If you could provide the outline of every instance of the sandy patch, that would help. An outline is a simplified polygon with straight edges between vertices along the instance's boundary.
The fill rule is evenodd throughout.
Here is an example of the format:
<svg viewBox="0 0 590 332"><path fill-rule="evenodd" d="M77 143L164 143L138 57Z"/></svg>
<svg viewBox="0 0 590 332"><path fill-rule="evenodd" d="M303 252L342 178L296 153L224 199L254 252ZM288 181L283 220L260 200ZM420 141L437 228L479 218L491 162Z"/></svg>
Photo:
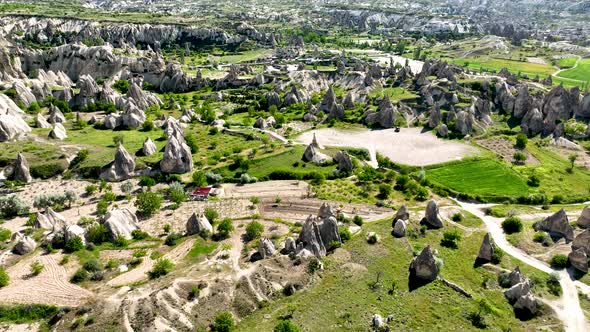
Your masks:
<svg viewBox="0 0 590 332"><path fill-rule="evenodd" d="M544 59L536 57L527 57L527 62L531 63L538 64L546 65L547 63Z"/></svg>
<svg viewBox="0 0 590 332"><path fill-rule="evenodd" d="M226 198L233 198L270 197L274 198L279 197L306 197L309 191L309 185L303 181L283 180L285 181L272 181L260 182L246 185L228 184L223 185L224 192L223 197Z"/></svg>
<svg viewBox="0 0 590 332"><path fill-rule="evenodd" d="M419 128L403 128L397 134L394 129L376 130L361 129L357 130L344 130L329 128L305 132L295 139L298 143L310 144L315 133L319 143L326 146L365 148L372 154L376 151L397 163L415 166L422 166L436 164L461 159L466 156L476 154L477 150L469 145L455 141L442 140L430 132L424 132Z"/></svg>
<svg viewBox="0 0 590 332"><path fill-rule="evenodd" d="M516 149L513 142L509 140L500 138L493 138L489 139L479 140L476 143L489 150L501 156L505 161L510 162L514 160L514 155L517 151L523 153L527 156L525 163L527 165L538 165L540 162L529 152L525 150Z"/></svg>
<svg viewBox="0 0 590 332"><path fill-rule="evenodd" d="M43 255L39 252L24 259L7 269L11 281L9 285L0 289L0 299L6 303L38 303L51 304L63 306L77 306L85 302L93 295L90 291L69 282L69 279L76 269L75 265L62 266L58 264L63 255L61 254ZM45 267L39 276L30 277L30 264L37 260Z"/></svg>

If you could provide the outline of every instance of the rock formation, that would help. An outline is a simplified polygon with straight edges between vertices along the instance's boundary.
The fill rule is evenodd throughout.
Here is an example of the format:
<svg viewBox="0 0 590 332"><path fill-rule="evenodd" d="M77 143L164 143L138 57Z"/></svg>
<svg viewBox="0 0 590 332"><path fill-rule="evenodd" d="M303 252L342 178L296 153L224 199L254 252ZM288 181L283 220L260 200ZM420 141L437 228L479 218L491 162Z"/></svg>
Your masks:
<svg viewBox="0 0 590 332"><path fill-rule="evenodd" d="M399 220L409 221L409 213L408 209L406 205L402 205L396 213L395 217L394 217L392 226Z"/></svg>
<svg viewBox="0 0 590 332"><path fill-rule="evenodd" d="M16 163L15 161L13 176L14 180L26 183L32 182L32 178L30 174L29 167L28 163L25 157L20 152L17 156Z"/></svg>
<svg viewBox="0 0 590 332"><path fill-rule="evenodd" d="M56 212L50 207L48 207L45 213L37 213L35 222L34 227L40 229L38 228L54 231L59 230L65 228L68 224L64 216Z"/></svg>
<svg viewBox="0 0 590 332"><path fill-rule="evenodd" d="M52 128L51 124L45 119L41 113L38 113L35 118L36 127L39 128L47 129Z"/></svg>
<svg viewBox="0 0 590 332"><path fill-rule="evenodd" d="M114 240L118 238L124 238L128 240L132 239L132 232L137 229L140 229L137 225L138 219L136 215L126 208L120 209L114 209L108 212L105 218L104 225L106 226L110 239Z"/></svg>
<svg viewBox="0 0 590 332"><path fill-rule="evenodd" d="M274 244L267 238L265 237L259 240L258 252L263 259L272 256L276 251Z"/></svg>
<svg viewBox="0 0 590 332"><path fill-rule="evenodd" d="M409 268L410 272L410 279L412 280L416 278L423 282L430 282L436 279L438 275L439 271L432 249L429 245L423 249L420 254L413 259L411 263Z"/></svg>
<svg viewBox="0 0 590 332"><path fill-rule="evenodd" d="M568 218L564 210L562 209L554 214L535 224L535 230L539 231L540 230L548 232L555 240L557 240L563 237L566 241L568 243L574 240L574 234L573 227L569 223Z"/></svg>
<svg viewBox="0 0 590 332"><path fill-rule="evenodd" d="M341 243L339 232L336 219L331 212L331 209L326 206L321 207L317 217L309 216L303 226L299 236L297 251L298 255L304 250L308 251L312 254L317 257L325 256L328 250L331 250L334 243Z"/></svg>
<svg viewBox="0 0 590 332"><path fill-rule="evenodd" d="M186 223L186 227L187 235L202 234L205 232L212 234L213 230L212 226L204 214L193 213Z"/></svg>
<svg viewBox="0 0 590 332"><path fill-rule="evenodd" d="M296 253L297 247L295 240L291 237L288 237L285 239L284 250L286 254Z"/></svg>
<svg viewBox="0 0 590 332"><path fill-rule="evenodd" d="M580 216L577 221L577 225L580 227L585 229L590 228L590 207L586 206L582 211L581 215Z"/></svg>
<svg viewBox="0 0 590 332"><path fill-rule="evenodd" d="M493 258L495 249L495 245L491 238L490 234L486 233L484 237L478 253L477 260L481 261L482 262L491 262Z"/></svg>
<svg viewBox="0 0 590 332"><path fill-rule="evenodd" d="M150 137L146 138L143 144L142 151L143 155L145 156L149 156L157 152L157 148L154 142L149 138Z"/></svg>
<svg viewBox="0 0 590 332"><path fill-rule="evenodd" d="M396 108L392 104L388 96L386 95L379 105L378 111L374 112L370 111L365 113L365 122L368 124L378 125L383 128L390 128L394 126L395 122L398 112Z"/></svg>
<svg viewBox="0 0 590 332"><path fill-rule="evenodd" d="M568 259L571 265L575 268L581 272L585 274L588 273L588 258L584 249L581 248L576 250L572 250L568 256Z"/></svg>
<svg viewBox="0 0 590 332"><path fill-rule="evenodd" d="M394 224L392 233L394 237L400 238L406 236L407 222L401 219L396 220L398 221L394 221Z"/></svg>
<svg viewBox="0 0 590 332"><path fill-rule="evenodd" d="M66 139L67 137L66 129L65 129L61 123L55 123L53 127L53 128L49 134L49 137L53 139L62 140Z"/></svg>
<svg viewBox="0 0 590 332"><path fill-rule="evenodd" d="M122 144L119 144L116 150L114 160L111 164L107 166L106 170L102 174L101 172L100 178L106 181L111 182L116 182L128 179L134 176L135 168L135 162L131 154L129 154Z"/></svg>
<svg viewBox="0 0 590 332"><path fill-rule="evenodd" d="M65 123L66 119L60 109L52 104L50 104L49 109L49 116L47 120L47 122L52 123L50 124L61 123Z"/></svg>
<svg viewBox="0 0 590 332"><path fill-rule="evenodd" d="M64 238L66 242L71 240L77 237L81 239L82 242L85 246L86 242L85 235L85 230L81 227L77 225L69 225L64 228Z"/></svg>
<svg viewBox="0 0 590 332"><path fill-rule="evenodd" d="M328 162L331 158L328 156L318 151L318 149L312 144L308 145L306 149L302 158L302 160L308 162L312 162L317 165L322 165Z"/></svg>
<svg viewBox="0 0 590 332"><path fill-rule="evenodd" d="M180 142L175 136L171 136L166 144L163 158L160 163L160 169L165 173L174 173L179 174L191 172L193 169L193 165L192 154L190 149L183 139Z"/></svg>
<svg viewBox="0 0 590 332"><path fill-rule="evenodd" d="M586 255L590 255L590 229L586 229L581 233L577 235L572 243L572 250L581 249L585 251Z"/></svg>
<svg viewBox="0 0 590 332"><path fill-rule="evenodd" d="M22 110L7 96L3 94L0 94L0 142L11 141L19 138L31 132L31 129L25 120L21 116Z"/></svg>
<svg viewBox="0 0 590 332"><path fill-rule="evenodd" d="M340 172L349 173L353 171L354 165L350 156L347 152L343 151L339 151L334 157L334 161L338 163L338 167L337 168L338 172Z"/></svg>
<svg viewBox="0 0 590 332"><path fill-rule="evenodd" d="M37 245L33 238L27 235L26 235L19 233L15 233L14 239L15 237L16 242L13 249L14 253L18 254L19 255L24 255L33 252L36 248Z"/></svg>
<svg viewBox="0 0 590 332"><path fill-rule="evenodd" d="M439 229L443 227L443 224L439 217L439 212L438 207L435 201L434 200L430 200L427 205L425 213L425 217L421 220L421 224L425 225L429 228L434 229Z"/></svg>

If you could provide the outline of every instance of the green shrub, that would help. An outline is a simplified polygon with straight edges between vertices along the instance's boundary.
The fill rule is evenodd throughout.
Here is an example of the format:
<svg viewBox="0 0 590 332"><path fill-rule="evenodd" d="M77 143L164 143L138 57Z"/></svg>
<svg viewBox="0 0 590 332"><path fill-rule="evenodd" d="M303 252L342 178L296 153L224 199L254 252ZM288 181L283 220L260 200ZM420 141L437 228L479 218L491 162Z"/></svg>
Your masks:
<svg viewBox="0 0 590 332"><path fill-rule="evenodd" d="M211 327L211 331L214 332L231 332L235 330L236 328L233 316L230 312L225 311L217 314Z"/></svg>
<svg viewBox="0 0 590 332"><path fill-rule="evenodd" d="M362 217L358 215L355 215L353 218L353 223L357 225L358 226L362 226L364 223L364 221Z"/></svg>
<svg viewBox="0 0 590 332"><path fill-rule="evenodd" d="M549 276L546 281L546 284L549 290L553 295L560 296L562 292L562 290L561 286L559 282L560 278L559 274L556 272L552 272Z"/></svg>
<svg viewBox="0 0 590 332"><path fill-rule="evenodd" d="M71 253L79 251L83 249L84 249L84 244L81 238L77 236L67 241L64 247L64 250L69 253Z"/></svg>
<svg viewBox="0 0 590 332"><path fill-rule="evenodd" d="M300 330L298 326L289 320L282 320L274 327L273 332L299 332Z"/></svg>
<svg viewBox="0 0 590 332"><path fill-rule="evenodd" d="M461 239L461 235L460 231L456 229L451 229L453 230L448 230L444 231L442 240L441 241L441 245L445 247L456 249L458 248L458 243Z"/></svg>
<svg viewBox="0 0 590 332"><path fill-rule="evenodd" d="M28 213L30 208L25 202L15 195L2 195L0 198L0 218L10 218L15 217L20 215L24 215Z"/></svg>
<svg viewBox="0 0 590 332"><path fill-rule="evenodd" d="M192 181L195 186L199 187L203 187L207 185L208 181L206 176L205 173L204 173L200 171L195 171L192 175Z"/></svg>
<svg viewBox="0 0 590 332"><path fill-rule="evenodd" d="M31 270L31 274L34 276L38 276L44 269L44 265L38 261L33 261L30 266Z"/></svg>
<svg viewBox="0 0 590 332"><path fill-rule="evenodd" d="M137 198L134 204L137 208L137 212L140 216L148 218L154 215L161 207L162 201L162 197L158 193L150 192L145 192L137 195Z"/></svg>
<svg viewBox="0 0 590 332"><path fill-rule="evenodd" d="M57 314L60 309L57 307L52 305L38 304L14 304L10 305L6 304L7 305L0 305L0 321L5 322L11 322L17 324L29 323L49 319Z"/></svg>
<svg viewBox="0 0 590 332"><path fill-rule="evenodd" d="M179 204L187 200L188 196L185 191L183 185L178 182L173 182L169 185L168 190L168 196L171 202L173 202L177 204Z"/></svg>
<svg viewBox="0 0 590 332"><path fill-rule="evenodd" d="M339 229L339 234L342 242L346 242L350 240L352 236L352 235L348 227L343 227Z"/></svg>
<svg viewBox="0 0 590 332"><path fill-rule="evenodd" d="M177 243L182 237L182 235L177 233L172 233L168 235L165 240L165 244L168 246L175 246Z"/></svg>
<svg viewBox="0 0 590 332"><path fill-rule="evenodd" d="M453 214L451 219L453 220L451 221L458 222L462 222L464 218L462 214L458 212L454 214Z"/></svg>
<svg viewBox="0 0 590 332"><path fill-rule="evenodd" d="M510 234L517 233L522 231L523 226L522 221L517 217L513 216L505 219L502 223L502 227L504 231L506 234Z"/></svg>
<svg viewBox="0 0 590 332"><path fill-rule="evenodd" d="M116 247L124 248L128 246L129 244L129 240L122 236L118 236L118 237L112 240L112 244Z"/></svg>
<svg viewBox="0 0 590 332"><path fill-rule="evenodd" d="M74 274L71 278L70 281L73 283L79 283L88 280L90 275L89 274L85 269L81 268L79 268Z"/></svg>
<svg viewBox="0 0 590 332"><path fill-rule="evenodd" d="M566 255L562 254L558 254L553 256L552 257L550 261L551 266L557 268L567 268L568 258Z"/></svg>
<svg viewBox="0 0 590 332"><path fill-rule="evenodd" d="M253 221L247 225L245 230L247 235L250 240L260 237L264 231L264 226L260 223L256 221Z"/></svg>
<svg viewBox="0 0 590 332"><path fill-rule="evenodd" d="M521 149L525 149L528 142L528 139L526 135L522 133L519 133L516 137L516 146Z"/></svg>
<svg viewBox="0 0 590 332"><path fill-rule="evenodd" d="M90 272L94 272L101 271L102 269L102 267L99 261L95 259L91 259L93 260L86 261L83 265L83 267L86 271Z"/></svg>
<svg viewBox="0 0 590 332"><path fill-rule="evenodd" d="M204 209L204 214L208 221L213 224L219 216L218 212L215 209L208 207Z"/></svg>
<svg viewBox="0 0 590 332"><path fill-rule="evenodd" d="M222 222L218 225L217 229L217 233L220 238L220 239L224 239L228 237L229 237L230 233L233 232L234 228L232 220L228 218L226 218L222 220Z"/></svg>
<svg viewBox="0 0 590 332"><path fill-rule="evenodd" d="M501 261L504 254L503 250L499 249L501 248L496 247L494 250L492 257L492 263L495 264L499 264Z"/></svg>
<svg viewBox="0 0 590 332"><path fill-rule="evenodd" d="M4 242L11 238L12 232L9 230L4 228L0 228L0 242Z"/></svg>
<svg viewBox="0 0 590 332"><path fill-rule="evenodd" d="M536 175L534 174L530 176L527 181L527 185L531 186L532 187L539 187L540 185L540 178Z"/></svg>
<svg viewBox="0 0 590 332"><path fill-rule="evenodd" d="M132 236L134 240L142 240L149 239L150 237L150 236L147 232L137 229L132 231Z"/></svg>
<svg viewBox="0 0 590 332"><path fill-rule="evenodd" d="M127 94L127 93L129 89L129 82L126 80L118 80L113 84L113 88L115 89L122 94Z"/></svg>
<svg viewBox="0 0 590 332"><path fill-rule="evenodd" d="M60 174L64 172L66 168L62 162L57 162L52 163L48 163L31 165L30 170L31 175L35 178L48 179Z"/></svg>
<svg viewBox="0 0 590 332"><path fill-rule="evenodd" d="M4 287L8 285L10 282L10 278L6 271L5 271L4 267L0 267L0 287Z"/></svg>
<svg viewBox="0 0 590 332"><path fill-rule="evenodd" d="M171 260L165 259L158 259L151 270L148 273L149 278L152 279L158 278L162 276L166 275L171 272L174 267L174 265Z"/></svg>
<svg viewBox="0 0 590 332"><path fill-rule="evenodd" d="M88 241L95 244L101 244L108 241L108 231L105 225L101 224L95 224L87 228L86 236Z"/></svg>

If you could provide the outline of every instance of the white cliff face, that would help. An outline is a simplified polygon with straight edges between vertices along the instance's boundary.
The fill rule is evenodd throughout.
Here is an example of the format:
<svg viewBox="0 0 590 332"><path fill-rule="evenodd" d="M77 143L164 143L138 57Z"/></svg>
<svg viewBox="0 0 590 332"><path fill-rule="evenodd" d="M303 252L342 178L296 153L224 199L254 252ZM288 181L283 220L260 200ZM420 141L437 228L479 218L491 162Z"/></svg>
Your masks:
<svg viewBox="0 0 590 332"><path fill-rule="evenodd" d="M31 128L22 117L22 110L7 96L3 94L0 94L0 142L15 140L31 132Z"/></svg>

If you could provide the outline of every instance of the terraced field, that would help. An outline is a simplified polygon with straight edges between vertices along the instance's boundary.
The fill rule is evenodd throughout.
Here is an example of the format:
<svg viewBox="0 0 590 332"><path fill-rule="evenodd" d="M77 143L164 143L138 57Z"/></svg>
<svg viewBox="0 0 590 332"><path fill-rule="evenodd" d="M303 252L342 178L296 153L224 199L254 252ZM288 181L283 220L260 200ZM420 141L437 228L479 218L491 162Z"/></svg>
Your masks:
<svg viewBox="0 0 590 332"><path fill-rule="evenodd" d="M529 193L529 188L523 178L517 173L505 165L497 161L484 159L485 160L467 160L432 169L426 171L426 175L428 180L436 184L453 190L462 193L468 193L473 195L490 196L522 196Z"/></svg>

